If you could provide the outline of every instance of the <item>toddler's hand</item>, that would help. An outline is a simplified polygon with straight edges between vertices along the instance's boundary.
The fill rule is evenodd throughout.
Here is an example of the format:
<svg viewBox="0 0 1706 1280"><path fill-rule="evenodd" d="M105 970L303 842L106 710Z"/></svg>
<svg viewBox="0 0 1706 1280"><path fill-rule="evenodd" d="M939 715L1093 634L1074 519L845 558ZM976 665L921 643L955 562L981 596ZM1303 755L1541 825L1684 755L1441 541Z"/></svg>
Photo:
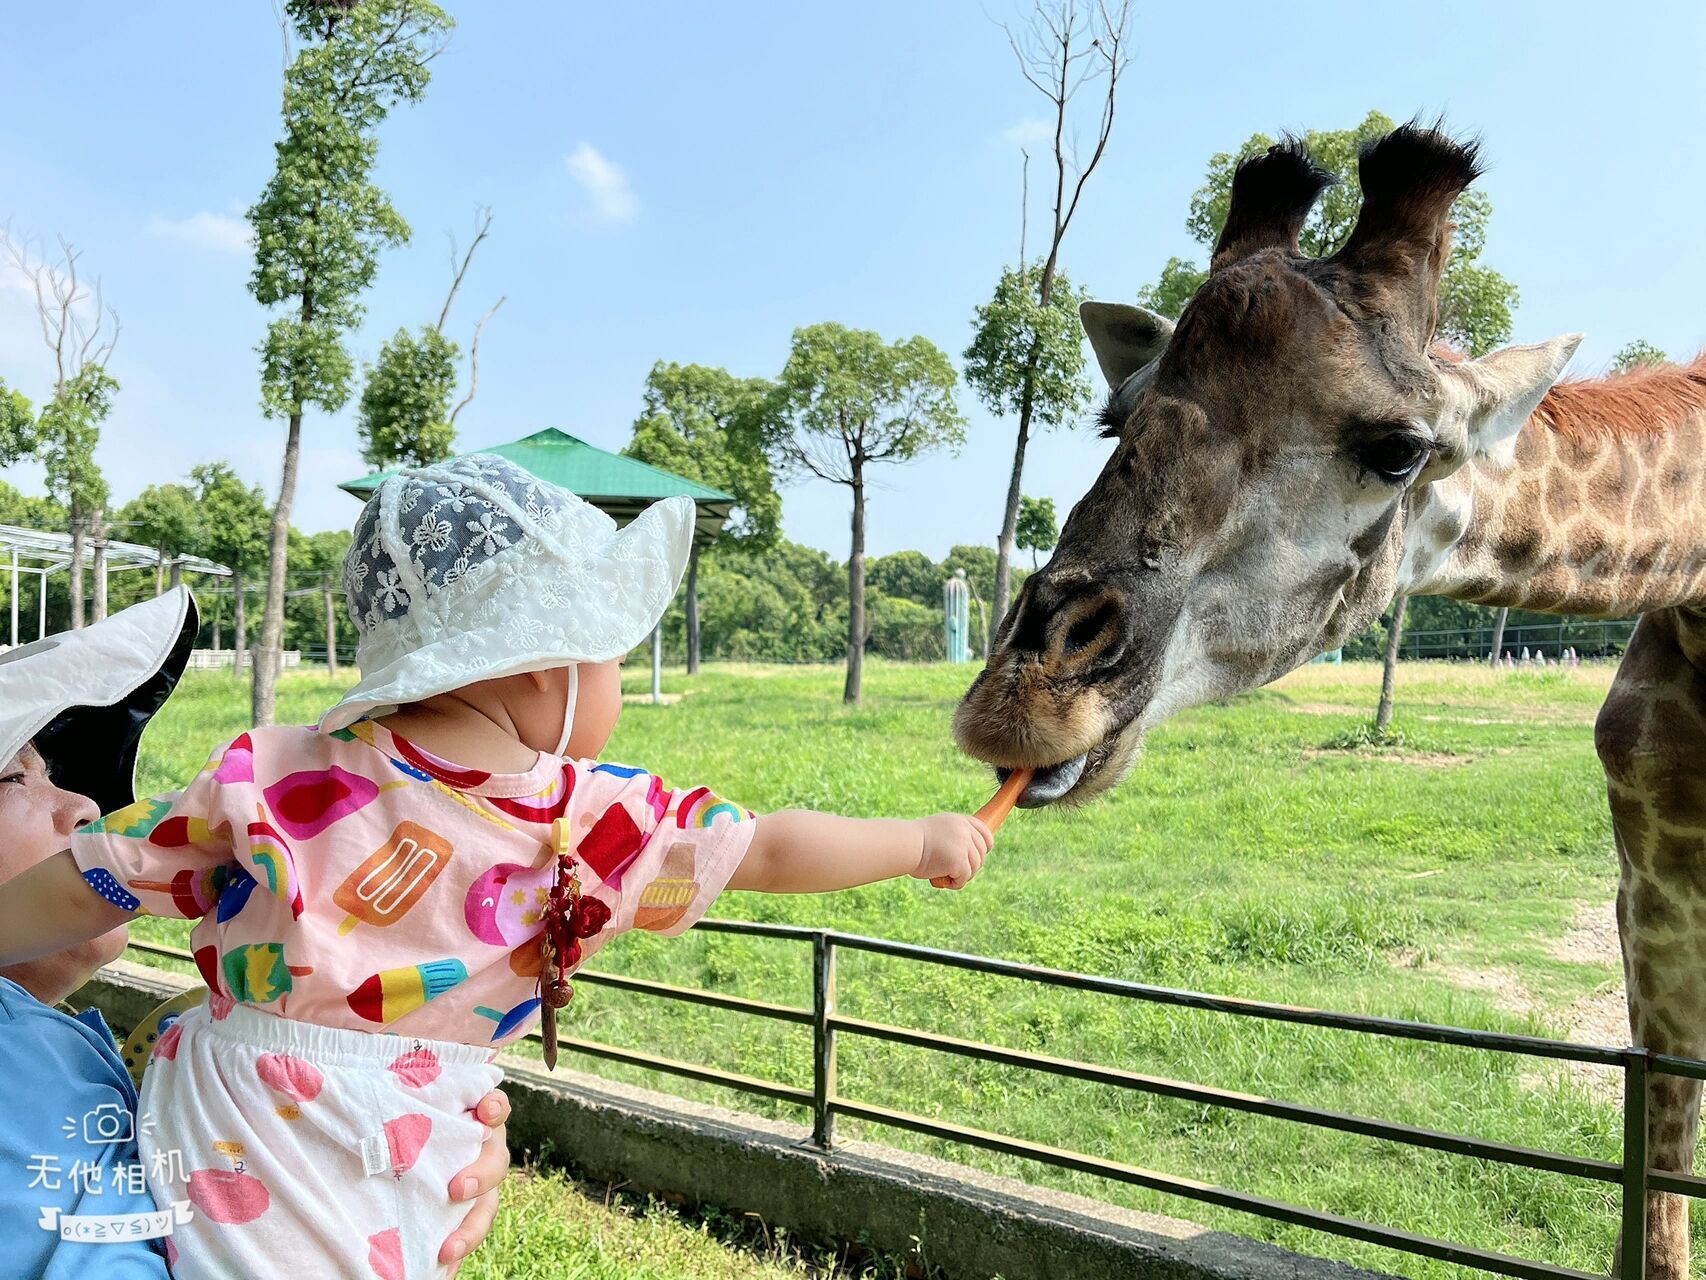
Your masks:
<svg viewBox="0 0 1706 1280"><path fill-rule="evenodd" d="M980 870L993 844L993 836L986 825L976 817L953 813L941 813L917 820L922 836L923 851L919 864L912 874L915 878L928 879L938 888L959 889L969 882Z"/></svg>

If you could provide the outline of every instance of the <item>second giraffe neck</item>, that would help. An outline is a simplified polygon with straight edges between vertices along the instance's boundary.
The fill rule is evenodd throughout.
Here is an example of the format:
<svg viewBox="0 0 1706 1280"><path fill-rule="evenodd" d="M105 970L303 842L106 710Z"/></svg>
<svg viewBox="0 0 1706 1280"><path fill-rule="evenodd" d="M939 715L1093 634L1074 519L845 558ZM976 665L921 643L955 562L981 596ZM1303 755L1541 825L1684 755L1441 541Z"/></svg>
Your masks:
<svg viewBox="0 0 1706 1280"><path fill-rule="evenodd" d="M1587 616L1620 617L1677 605L1706 604L1706 411L1689 409L1670 422L1635 431L1559 432L1542 414L1530 419L1519 435L1514 465L1477 459L1446 479L1416 491L1407 510L1404 557L1398 581L1401 594L1443 595L1478 604Z"/></svg>

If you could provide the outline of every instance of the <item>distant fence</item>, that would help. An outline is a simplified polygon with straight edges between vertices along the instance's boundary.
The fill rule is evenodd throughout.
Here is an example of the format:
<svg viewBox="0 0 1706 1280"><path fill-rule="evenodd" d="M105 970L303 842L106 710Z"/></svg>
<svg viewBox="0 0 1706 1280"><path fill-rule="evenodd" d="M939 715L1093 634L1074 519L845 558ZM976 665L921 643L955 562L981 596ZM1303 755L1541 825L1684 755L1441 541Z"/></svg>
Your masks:
<svg viewBox="0 0 1706 1280"><path fill-rule="evenodd" d="M231 669L235 663L234 650L193 649L186 667L190 669ZM304 658L301 650L284 650L282 654L282 669L298 668ZM253 649L246 649L243 654L242 669L249 670L253 665Z"/></svg>
<svg viewBox="0 0 1706 1280"><path fill-rule="evenodd" d="M1069 1150L894 1109L842 1095L837 1086L837 1048L840 1035L862 1037L1442 1152L1447 1155L1525 1168L1619 1188L1620 1274L1626 1280L1643 1277L1646 1236L1645 1196L1650 1190L1706 1199L1706 1178L1658 1171L1647 1167L1647 1087L1654 1073L1706 1081L1706 1063L1637 1049L1590 1046L1536 1037L1302 1008L1074 973L833 931L773 924L703 919L697 930L791 941L810 945L813 998L807 1009L598 971L580 970L576 981L810 1028L814 1077L810 1090L637 1050L574 1038L560 1038L560 1050L660 1072L789 1103L811 1113L813 1143L831 1148L837 1118L843 1116L1104 1178L1420 1256L1532 1280L1603 1280L1603 1275L1422 1235ZM1618 1069L1624 1078L1622 1156L1616 1162L1526 1147L1358 1116L1146 1074L982 1043L843 1015L836 1008L836 958L843 949L1167 1006L1319 1028ZM188 950L133 940L132 951L190 962Z"/></svg>
<svg viewBox="0 0 1706 1280"><path fill-rule="evenodd" d="M1555 660L1571 648L1582 658L1621 656L1637 623L1633 620L1611 620L1560 618L1556 622L1513 624L1506 626L1501 643L1501 651L1520 658L1523 650ZM1490 657L1495 631L1491 625L1483 627L1405 632L1400 641L1400 659L1434 658L1486 660Z"/></svg>

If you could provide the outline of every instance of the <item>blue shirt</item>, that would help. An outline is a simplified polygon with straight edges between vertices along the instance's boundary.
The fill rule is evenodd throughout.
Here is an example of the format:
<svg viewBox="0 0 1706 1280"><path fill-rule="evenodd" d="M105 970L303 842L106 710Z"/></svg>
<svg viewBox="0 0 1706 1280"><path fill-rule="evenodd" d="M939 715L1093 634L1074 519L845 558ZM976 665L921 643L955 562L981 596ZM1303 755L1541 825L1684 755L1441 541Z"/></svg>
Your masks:
<svg viewBox="0 0 1706 1280"><path fill-rule="evenodd" d="M4 1082L5 1104L0 1110L0 1251L9 1274L51 1280L98 1277L102 1280L165 1280L168 1274L164 1257L151 1242L67 1243L38 1223L43 1209L56 1208L63 1214L110 1215L153 1212L155 1204L144 1186L139 1192L124 1171L140 1163L135 1134L137 1096L104 1020L96 1009L70 1016L41 1003L15 983L0 977L0 1082Z"/></svg>

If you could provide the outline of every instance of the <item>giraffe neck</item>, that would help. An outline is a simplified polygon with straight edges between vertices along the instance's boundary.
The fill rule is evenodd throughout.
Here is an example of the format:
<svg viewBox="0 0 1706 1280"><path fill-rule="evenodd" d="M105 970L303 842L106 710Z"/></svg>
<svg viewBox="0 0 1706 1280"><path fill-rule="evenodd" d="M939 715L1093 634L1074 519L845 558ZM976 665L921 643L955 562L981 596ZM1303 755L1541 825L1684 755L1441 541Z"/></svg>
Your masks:
<svg viewBox="0 0 1706 1280"><path fill-rule="evenodd" d="M1562 430L1545 403L1517 438L1514 462L1475 459L1455 474L1414 492L1406 514L1405 551L1398 579L1400 593L1442 595L1480 604L1586 616L1619 617L1677 605L1706 604L1706 405L1684 396L1669 403L1670 411L1623 430L1592 422Z"/></svg>

